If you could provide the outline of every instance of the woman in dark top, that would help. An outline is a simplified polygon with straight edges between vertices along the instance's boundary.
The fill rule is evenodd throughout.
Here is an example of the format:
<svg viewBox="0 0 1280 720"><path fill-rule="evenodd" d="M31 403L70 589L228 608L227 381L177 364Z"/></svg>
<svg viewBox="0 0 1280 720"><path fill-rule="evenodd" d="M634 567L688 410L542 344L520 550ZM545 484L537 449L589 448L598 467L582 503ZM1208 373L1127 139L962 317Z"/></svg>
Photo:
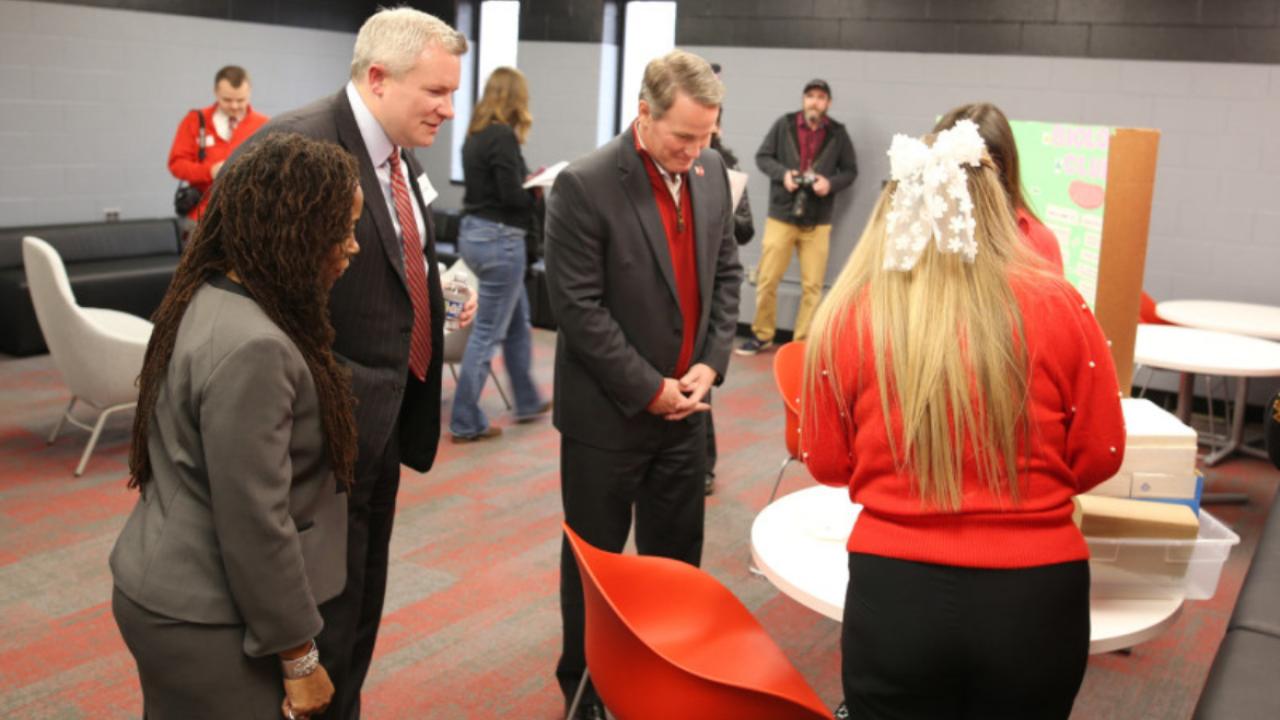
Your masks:
<svg viewBox="0 0 1280 720"><path fill-rule="evenodd" d="M477 313L464 355L453 402L450 426L453 442L467 442L500 436L502 430L492 425L477 403L496 351L500 344L515 397L515 421L529 421L547 412L550 404L542 399L530 372L532 358L530 312L523 281L526 268L526 236L532 229L535 194L521 187L529 173L520 149L533 122L528 109L528 90L524 75L512 67L495 68L475 109L462 152L466 186L463 217L459 229L459 248L463 259L479 281L479 300Z"/></svg>
<svg viewBox="0 0 1280 720"><path fill-rule="evenodd" d="M334 691L312 640L323 626L318 606L340 592L346 580L347 488L351 482L357 444L348 374L331 351L334 333L328 314L329 290L359 249L353 231L363 203L355 160L340 147L292 135L277 135L262 141L226 167L214 184L210 200L157 313L141 373L130 460L131 484L141 495L111 553L114 617L137 666L147 719L304 718L324 711Z"/></svg>

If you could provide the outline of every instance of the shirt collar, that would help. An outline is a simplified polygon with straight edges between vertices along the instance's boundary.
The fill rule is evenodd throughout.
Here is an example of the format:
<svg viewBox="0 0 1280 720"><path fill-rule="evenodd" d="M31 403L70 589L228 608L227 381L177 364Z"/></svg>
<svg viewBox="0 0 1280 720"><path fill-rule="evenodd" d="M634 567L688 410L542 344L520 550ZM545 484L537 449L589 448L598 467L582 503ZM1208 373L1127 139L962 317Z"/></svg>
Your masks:
<svg viewBox="0 0 1280 720"><path fill-rule="evenodd" d="M386 164L395 147L378 121L369 109L360 95L353 82L349 81L346 86L346 93L365 147L376 168Z"/></svg>

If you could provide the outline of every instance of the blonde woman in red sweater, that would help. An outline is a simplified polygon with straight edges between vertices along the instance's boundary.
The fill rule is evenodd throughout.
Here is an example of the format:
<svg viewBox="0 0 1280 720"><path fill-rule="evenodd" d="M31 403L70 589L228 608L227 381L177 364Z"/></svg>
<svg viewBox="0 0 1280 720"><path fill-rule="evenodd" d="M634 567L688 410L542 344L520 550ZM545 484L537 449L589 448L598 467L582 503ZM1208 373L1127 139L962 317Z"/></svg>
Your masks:
<svg viewBox="0 0 1280 720"><path fill-rule="evenodd" d="M807 357L801 438L805 462L819 482L849 487L850 498L864 506L848 542L850 575L842 634L844 688L851 715L860 718L1067 718L1083 675L1089 642L1088 550L1072 519L1072 497L1114 475L1123 459L1125 435L1116 374L1104 335L1079 293L1037 259L1021 240L999 174L973 122L960 120L953 128L921 141L897 135L890 151L892 175L853 254L816 316Z"/></svg>

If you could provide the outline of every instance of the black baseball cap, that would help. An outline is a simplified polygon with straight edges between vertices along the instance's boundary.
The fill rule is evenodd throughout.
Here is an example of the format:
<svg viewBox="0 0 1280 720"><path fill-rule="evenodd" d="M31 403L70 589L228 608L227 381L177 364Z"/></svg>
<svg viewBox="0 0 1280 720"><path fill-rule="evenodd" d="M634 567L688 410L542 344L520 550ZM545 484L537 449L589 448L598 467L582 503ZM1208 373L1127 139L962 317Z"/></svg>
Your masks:
<svg viewBox="0 0 1280 720"><path fill-rule="evenodd" d="M806 94L813 89L819 89L826 93L829 99L832 95L829 84L825 80L816 78L809 81L804 87L802 94Z"/></svg>

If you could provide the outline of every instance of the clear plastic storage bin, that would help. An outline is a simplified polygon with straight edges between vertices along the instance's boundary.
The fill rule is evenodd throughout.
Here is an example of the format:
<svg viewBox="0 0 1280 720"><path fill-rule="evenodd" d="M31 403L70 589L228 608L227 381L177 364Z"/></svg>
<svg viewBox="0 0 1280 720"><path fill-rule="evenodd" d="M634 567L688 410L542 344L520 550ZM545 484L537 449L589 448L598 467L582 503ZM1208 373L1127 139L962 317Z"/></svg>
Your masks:
<svg viewBox="0 0 1280 720"><path fill-rule="evenodd" d="M1203 509L1199 514L1200 526L1196 540L1128 538L1086 538L1090 553L1091 594L1101 597L1153 598L1184 596L1188 600L1210 599L1214 594L1225 562L1232 546L1239 544L1239 536Z"/></svg>

